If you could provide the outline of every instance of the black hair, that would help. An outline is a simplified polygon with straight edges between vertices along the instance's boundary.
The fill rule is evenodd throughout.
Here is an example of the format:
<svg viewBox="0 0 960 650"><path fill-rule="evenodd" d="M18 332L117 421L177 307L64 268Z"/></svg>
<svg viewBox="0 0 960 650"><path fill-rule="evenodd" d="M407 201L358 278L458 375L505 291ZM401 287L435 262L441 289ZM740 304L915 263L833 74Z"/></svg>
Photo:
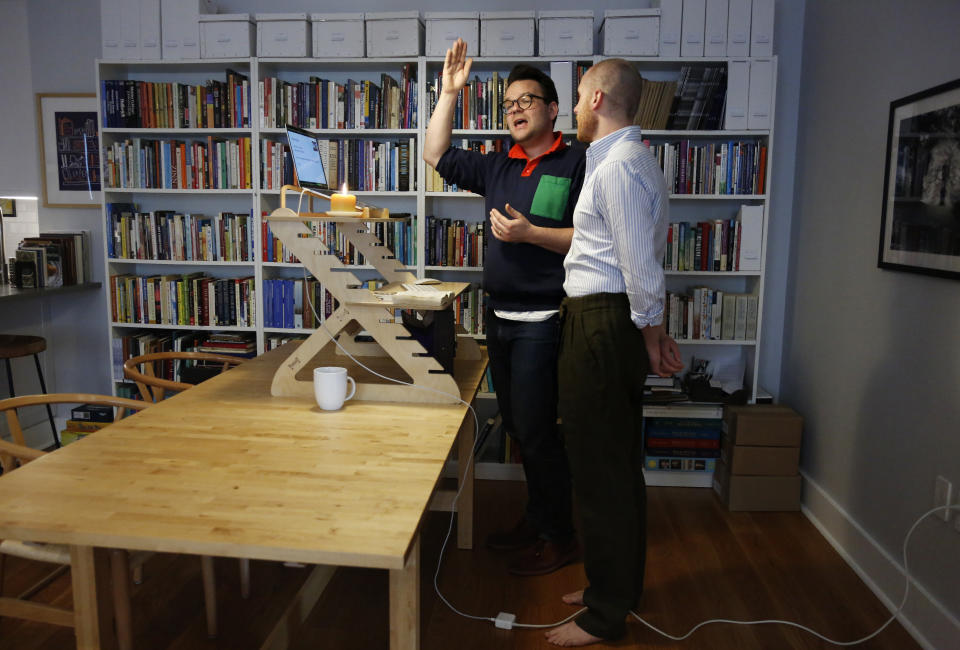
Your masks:
<svg viewBox="0 0 960 650"><path fill-rule="evenodd" d="M531 80L537 82L541 87L544 98L546 103L559 103L555 84L549 75L536 68L526 64L518 64L512 68L507 81L507 87L516 81L525 80Z"/></svg>

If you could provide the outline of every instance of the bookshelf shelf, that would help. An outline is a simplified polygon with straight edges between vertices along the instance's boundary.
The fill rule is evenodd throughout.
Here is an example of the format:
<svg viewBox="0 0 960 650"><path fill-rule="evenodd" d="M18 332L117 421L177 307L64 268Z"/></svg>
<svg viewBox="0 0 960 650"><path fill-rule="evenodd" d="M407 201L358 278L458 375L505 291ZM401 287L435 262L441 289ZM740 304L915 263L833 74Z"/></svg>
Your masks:
<svg viewBox="0 0 960 650"><path fill-rule="evenodd" d="M230 267L254 267L256 262L250 261L211 261L189 260L168 260L146 259L122 258L109 258L109 263L115 265L137 265L150 266L157 265L172 266L195 267L213 266Z"/></svg>
<svg viewBox="0 0 960 650"><path fill-rule="evenodd" d="M329 136L334 138L354 136L418 136L419 130L414 128L404 129L348 128L341 129L331 128L316 128L308 130L319 135ZM259 130L261 135L285 135L286 131L282 128L263 128Z"/></svg>
<svg viewBox="0 0 960 650"><path fill-rule="evenodd" d="M762 274L758 271L684 271L666 270L664 275L671 276L713 277L758 277Z"/></svg>
<svg viewBox="0 0 960 650"><path fill-rule="evenodd" d="M745 195L723 194L670 194L670 200L676 200L719 201L764 201L768 198L766 194L760 195Z"/></svg>
<svg viewBox="0 0 960 650"><path fill-rule="evenodd" d="M425 266L423 270L430 271L443 271L466 272L482 272L484 267L472 266L462 266L464 267L453 266L431 265L433 266Z"/></svg>
<svg viewBox="0 0 960 650"><path fill-rule="evenodd" d="M159 324L146 324L132 323L112 322L111 326L116 328L139 329L174 330L193 331L193 330L200 331L249 332L254 332L257 328L251 327L223 326L207 326L185 325Z"/></svg>
<svg viewBox="0 0 960 650"><path fill-rule="evenodd" d="M753 340L735 339L731 340L719 339L677 339L677 343L681 345L708 345L731 346L755 346L757 342Z"/></svg>
<svg viewBox="0 0 960 650"><path fill-rule="evenodd" d="M251 128L133 128L109 127L103 129L102 134L111 134L135 136L140 135L199 135L213 135L222 136L233 135L248 136L252 134Z"/></svg>
<svg viewBox="0 0 960 650"><path fill-rule="evenodd" d="M476 199L484 198L480 195L472 192L462 191L429 191L424 193L424 195L429 198L453 198Z"/></svg>
<svg viewBox="0 0 960 650"><path fill-rule="evenodd" d="M184 189L162 188L104 188L104 192L120 195L151 194L182 195L248 195L252 197L254 190L250 189Z"/></svg>

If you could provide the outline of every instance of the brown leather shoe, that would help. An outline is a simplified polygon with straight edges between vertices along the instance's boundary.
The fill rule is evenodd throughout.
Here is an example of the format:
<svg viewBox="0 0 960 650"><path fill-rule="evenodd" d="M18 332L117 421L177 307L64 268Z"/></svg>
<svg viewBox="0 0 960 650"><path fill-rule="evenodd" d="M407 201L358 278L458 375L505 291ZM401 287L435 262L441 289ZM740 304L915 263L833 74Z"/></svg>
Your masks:
<svg viewBox="0 0 960 650"><path fill-rule="evenodd" d="M522 576L534 576L548 574L566 565L577 561L580 557L580 550L578 541L575 537L563 545L540 539L530 548L519 554L509 566L508 571L512 574Z"/></svg>
<svg viewBox="0 0 960 650"><path fill-rule="evenodd" d="M486 547L495 551L514 551L529 547L535 543L539 538L538 532L524 517L511 529L506 531L502 531L489 535L486 540Z"/></svg>

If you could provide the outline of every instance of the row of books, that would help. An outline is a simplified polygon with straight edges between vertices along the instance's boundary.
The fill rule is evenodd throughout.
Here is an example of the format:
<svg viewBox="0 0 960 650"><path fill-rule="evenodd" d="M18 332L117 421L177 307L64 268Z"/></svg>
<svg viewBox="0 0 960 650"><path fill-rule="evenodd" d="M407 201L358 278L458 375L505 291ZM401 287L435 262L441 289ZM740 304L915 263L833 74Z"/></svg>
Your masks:
<svg viewBox="0 0 960 650"><path fill-rule="evenodd" d="M282 128L288 124L303 128L320 129L398 129L417 128L416 78L415 64L409 63L403 66L400 81L385 73L380 73L379 84L371 80L348 80L342 83L311 76L307 82L289 82L273 77L268 77L258 83L260 124L262 128Z"/></svg>
<svg viewBox="0 0 960 650"><path fill-rule="evenodd" d="M727 85L727 64L718 65L696 66L681 66L667 128L673 130L713 130L720 129L723 122Z"/></svg>
<svg viewBox="0 0 960 650"><path fill-rule="evenodd" d="M719 220L671 223L667 233L667 243L663 263L664 270L681 271L741 271L741 230L742 222L738 219Z"/></svg>
<svg viewBox="0 0 960 650"><path fill-rule="evenodd" d="M61 430L59 436L61 444L66 445L74 442L113 423L114 419L113 407L107 406L85 404L71 409L71 415L65 424L65 429Z"/></svg>
<svg viewBox="0 0 960 650"><path fill-rule="evenodd" d="M470 287L455 298L452 307L454 311L454 321L465 329L467 333L474 335L485 335L485 315L486 299L482 288L476 285Z"/></svg>
<svg viewBox="0 0 960 650"><path fill-rule="evenodd" d="M225 81L209 80L201 84L190 84L128 80L101 80L101 109L105 128L247 128L251 127L250 96L250 85L247 77L227 68Z"/></svg>
<svg viewBox="0 0 960 650"><path fill-rule="evenodd" d="M477 75L460 90L457 97L452 128L457 129L506 129L505 117L501 109L506 82L506 78L501 76L495 70L490 77L482 81ZM427 86L426 90L431 116L442 92L442 77L438 75Z"/></svg>
<svg viewBox="0 0 960 650"><path fill-rule="evenodd" d="M698 144L688 140L676 142L648 145L664 172L667 185L671 193L682 194L748 195L765 193L767 146L756 142L731 142Z"/></svg>
<svg viewBox="0 0 960 650"><path fill-rule="evenodd" d="M351 191L412 191L416 189L416 138L404 138L397 141L378 141L358 139L340 140L318 140L321 158L328 177L328 185L334 189L346 183ZM295 183L293 164L286 143L261 141L261 183L263 189L276 189L285 184Z"/></svg>
<svg viewBox="0 0 960 650"><path fill-rule="evenodd" d="M244 333L215 333L192 331L183 332L171 331L144 330L131 332L111 339L114 381L124 381L123 368L124 362L132 357L161 352L208 352L248 358L255 356L256 352L255 336ZM185 368L192 367L197 362L190 360L172 360L155 363L154 370L157 375L172 381L182 381L181 371ZM138 399L140 395L135 393L133 398Z"/></svg>
<svg viewBox="0 0 960 650"><path fill-rule="evenodd" d="M410 216L403 213L395 213L396 221L367 223L368 231L373 232L384 245L393 252L395 258L407 266L416 266L416 229L412 220L399 217ZM311 221L308 225L312 232L312 236L324 240L328 253L336 255L345 264L364 264L363 255L357 252L353 245L348 242L343 234L342 227L335 222ZM273 233L268 220L264 219L262 223L262 260L268 262L298 263L298 259Z"/></svg>
<svg viewBox="0 0 960 650"><path fill-rule="evenodd" d="M192 261L252 261L254 257L252 214L225 212L210 216L200 214L180 213L173 210L137 211L136 206L128 203L106 203L108 257L126 259Z"/></svg>
<svg viewBox="0 0 960 650"><path fill-rule="evenodd" d="M104 179L106 188L218 189L252 189L251 139L247 137L228 140L208 136L206 141L154 140L134 138L116 142L104 146Z"/></svg>
<svg viewBox="0 0 960 650"><path fill-rule="evenodd" d="M34 237L26 237L19 244L14 254L14 263L11 272L12 281L18 288L52 288L67 285L82 284L91 280L89 253L89 233L85 231L70 231L60 232L46 231Z"/></svg>
<svg viewBox="0 0 960 650"><path fill-rule="evenodd" d="M327 289L319 281L312 279L265 279L263 283L264 297L264 327L271 328L315 329L339 307L339 303Z"/></svg>
<svg viewBox="0 0 960 650"><path fill-rule="evenodd" d="M452 145L461 149L474 151L482 154L496 152L501 152L508 149L508 140L501 138L496 139L474 140L465 139L458 141L452 141ZM445 180L440 175L431 165L425 165L425 191L432 192L469 191Z"/></svg>
<svg viewBox="0 0 960 650"><path fill-rule="evenodd" d="M715 470L716 459L720 457L720 452L722 429L722 420L716 419L650 417L644 419L644 438L645 468L653 471L710 472Z"/></svg>
<svg viewBox="0 0 960 650"><path fill-rule="evenodd" d="M755 340L757 331L758 309L758 295L752 294L732 293L706 287L695 287L689 295L667 291L667 314L666 323L669 336L679 340Z"/></svg>
<svg viewBox="0 0 960 650"><path fill-rule="evenodd" d="M129 274L109 276L112 322L122 323L194 326L230 326L253 327L255 323L255 282L253 277L233 278L216 278L197 273L183 275L141 276Z"/></svg>
<svg viewBox="0 0 960 650"><path fill-rule="evenodd" d="M643 78L642 83L641 99L634 117L634 124L645 130L665 130L672 116L671 109L674 104L674 98L677 88L677 81L654 81Z"/></svg>
<svg viewBox="0 0 960 650"><path fill-rule="evenodd" d="M483 266L485 243L485 222L467 222L463 220L428 216L426 238L427 246L425 263L434 266L475 267Z"/></svg>

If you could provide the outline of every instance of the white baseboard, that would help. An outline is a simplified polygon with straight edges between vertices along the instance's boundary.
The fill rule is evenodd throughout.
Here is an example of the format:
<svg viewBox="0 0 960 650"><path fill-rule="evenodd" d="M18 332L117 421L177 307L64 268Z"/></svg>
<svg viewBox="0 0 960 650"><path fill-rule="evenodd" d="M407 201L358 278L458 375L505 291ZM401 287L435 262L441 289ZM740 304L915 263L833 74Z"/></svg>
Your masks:
<svg viewBox="0 0 960 650"><path fill-rule="evenodd" d="M905 576L901 560L892 556L821 487L802 471L804 483L804 495L802 512L888 609L892 614L903 599ZM957 650L960 637L960 621L919 583L912 582L907 602L897 619L924 650Z"/></svg>

